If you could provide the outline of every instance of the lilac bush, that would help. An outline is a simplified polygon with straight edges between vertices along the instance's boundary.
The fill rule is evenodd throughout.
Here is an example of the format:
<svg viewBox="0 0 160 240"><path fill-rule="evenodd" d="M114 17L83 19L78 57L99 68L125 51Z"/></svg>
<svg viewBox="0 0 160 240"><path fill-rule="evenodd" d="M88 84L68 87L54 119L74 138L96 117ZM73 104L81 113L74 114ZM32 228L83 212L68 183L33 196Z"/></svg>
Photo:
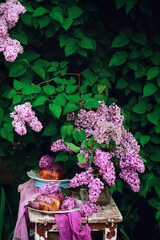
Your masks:
<svg viewBox="0 0 160 240"><path fill-rule="evenodd" d="M19 16L20 14L24 14L26 11L26 10L20 2L17 1L19 0L6 0L6 3L1 3L0 6L0 51L1 53L2 51L6 61L14 62L18 55L18 53L23 53L23 48L18 40L12 39L9 36L8 30L14 27L17 22L18 22Z"/></svg>

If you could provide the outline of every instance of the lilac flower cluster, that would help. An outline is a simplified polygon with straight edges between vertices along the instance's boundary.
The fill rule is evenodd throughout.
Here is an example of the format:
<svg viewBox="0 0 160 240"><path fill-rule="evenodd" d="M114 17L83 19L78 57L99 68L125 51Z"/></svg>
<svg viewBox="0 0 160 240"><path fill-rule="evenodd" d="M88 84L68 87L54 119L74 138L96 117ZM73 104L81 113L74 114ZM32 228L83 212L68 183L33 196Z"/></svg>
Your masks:
<svg viewBox="0 0 160 240"><path fill-rule="evenodd" d="M14 62L18 55L18 53L23 53L23 48L18 40L14 40L9 37L8 30L15 26L19 18L20 13L21 14L23 14L27 11L26 10L20 2L17 1L19 0L6 0L6 3L1 3L0 6L0 52L3 52L4 56L6 60L7 61Z"/></svg>
<svg viewBox="0 0 160 240"><path fill-rule="evenodd" d="M94 164L100 168L99 171L99 172L102 176L103 178L108 184L110 186L115 184L115 168L113 162L112 162L109 160L113 157L109 154L111 153L101 151L100 149L96 149L95 155L94 158Z"/></svg>
<svg viewBox="0 0 160 240"><path fill-rule="evenodd" d="M71 112L67 114L67 119L68 121L72 121L75 120L75 113L73 112Z"/></svg>
<svg viewBox="0 0 160 240"><path fill-rule="evenodd" d="M88 201L83 203L82 202L79 212L82 217L86 217L92 215L94 213L100 212L99 211L99 205L97 205L91 202Z"/></svg>
<svg viewBox="0 0 160 240"><path fill-rule="evenodd" d="M115 141L117 145L118 144L120 143L121 133L121 126L123 122L124 117L120 114L121 109L115 104L113 104L108 108L105 104L104 102L99 101L100 105L102 106L98 107L96 112L95 112L91 110L86 111L88 110L81 109L79 113L75 122L75 126L77 130L85 130L86 132L86 136L89 137L93 135L95 139L99 144L104 143L109 144L109 143L111 139Z"/></svg>
<svg viewBox="0 0 160 240"><path fill-rule="evenodd" d="M85 130L87 137L94 136L94 141L100 144L106 144L106 149L108 145L109 146L111 138L114 142L114 146L112 149L108 149L107 152L104 152L99 149L96 149L93 163L99 167L99 173L102 177L108 184L110 186L115 184L115 175L114 160L119 161L119 166L122 171L120 177L124 179L131 187L133 191L137 191L138 187L135 188L135 181L137 185L140 183L137 172L143 173L145 171L145 167L143 162L138 154L140 147L135 139L131 133L126 131L123 126L123 122L124 118L121 114L121 110L116 104L112 104L108 108L102 100L102 102L98 102L102 105L96 109L96 111L89 110L84 109L79 111L77 118L75 122L75 126L77 130ZM77 163L82 168L87 167L87 163L83 164ZM126 176L125 173L127 168L128 173ZM83 154L87 156L87 153ZM112 161L110 160L112 157Z"/></svg>
<svg viewBox="0 0 160 240"><path fill-rule="evenodd" d="M41 131L41 130L43 127L41 123L35 115L35 113L32 109L32 105L28 102L26 102L26 103L15 106L14 110L16 110L10 114L10 117L14 119L12 123L12 124L15 128L15 131L20 135L25 135L27 132L27 130L25 124L26 122L32 129L33 130L37 132Z"/></svg>
<svg viewBox="0 0 160 240"><path fill-rule="evenodd" d="M64 139L60 139L55 142L54 141L52 145L51 146L51 151L53 152L62 151L66 151L70 153L73 153L73 151L69 146L65 146Z"/></svg>
<svg viewBox="0 0 160 240"><path fill-rule="evenodd" d="M95 112L90 110L88 111L81 109L79 113L78 114L77 118L75 122L75 125L76 129L80 131L81 130L85 130L86 134L87 138L88 137L94 134L94 128L96 124L97 120L98 122L98 117L96 113Z"/></svg>
<svg viewBox="0 0 160 240"><path fill-rule="evenodd" d="M95 178L89 183L88 188L89 186L89 198L91 202L96 203L98 199L102 189L104 188L104 184L101 182L99 178Z"/></svg>
<svg viewBox="0 0 160 240"><path fill-rule="evenodd" d="M79 206L79 204L77 200L70 197L65 197L62 203L61 208L62 211L66 211L71 210Z"/></svg>
<svg viewBox="0 0 160 240"><path fill-rule="evenodd" d="M44 195L52 195L50 194L61 192L61 188L59 187L60 183L56 181L57 182L50 182L44 185L40 188L39 192Z"/></svg>
<svg viewBox="0 0 160 240"><path fill-rule="evenodd" d="M55 159L52 157L48 155L45 155L41 157L39 163L39 167L42 168L47 169L51 167Z"/></svg>
<svg viewBox="0 0 160 240"><path fill-rule="evenodd" d="M92 174L93 170L90 166L87 171L83 172L79 173L81 174L77 174L71 179L70 184L70 186L74 188L80 186L84 185L88 185L93 179L93 178Z"/></svg>

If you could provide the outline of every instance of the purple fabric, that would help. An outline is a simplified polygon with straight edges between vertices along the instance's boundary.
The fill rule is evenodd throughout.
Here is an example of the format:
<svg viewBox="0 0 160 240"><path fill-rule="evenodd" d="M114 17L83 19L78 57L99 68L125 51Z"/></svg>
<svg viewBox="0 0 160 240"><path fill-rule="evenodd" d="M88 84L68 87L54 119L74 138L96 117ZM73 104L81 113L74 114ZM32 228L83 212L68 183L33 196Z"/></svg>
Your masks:
<svg viewBox="0 0 160 240"><path fill-rule="evenodd" d="M57 225L59 229L60 240L91 240L91 230L88 224L86 224L83 228L81 232L80 230L82 222L81 214L80 216L79 212L69 212L71 213L63 214L55 214L56 222Z"/></svg>
<svg viewBox="0 0 160 240"><path fill-rule="evenodd" d="M20 196L19 209L17 221L14 233L13 240L14 240L17 238L21 239L22 240L28 240L28 234L26 221L25 214L25 205L29 202L27 201L35 198L40 195L39 190L39 188L35 187L33 183L33 179L31 179L23 184L19 185L18 190L19 193L20 191Z"/></svg>

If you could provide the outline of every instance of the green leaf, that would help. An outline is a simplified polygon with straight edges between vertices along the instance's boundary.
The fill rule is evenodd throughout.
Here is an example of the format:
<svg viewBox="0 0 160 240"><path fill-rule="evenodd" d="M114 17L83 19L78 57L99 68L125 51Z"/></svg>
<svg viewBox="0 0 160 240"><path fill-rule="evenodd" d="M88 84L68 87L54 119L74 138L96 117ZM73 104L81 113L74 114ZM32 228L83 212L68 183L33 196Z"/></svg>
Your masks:
<svg viewBox="0 0 160 240"><path fill-rule="evenodd" d="M24 86L24 84L19 81L18 81L15 79L14 78L13 85L16 90L19 90L23 88Z"/></svg>
<svg viewBox="0 0 160 240"><path fill-rule="evenodd" d="M44 130L42 135L45 136L52 136L58 132L58 130L56 126L56 124L52 123L50 123Z"/></svg>
<svg viewBox="0 0 160 240"><path fill-rule="evenodd" d="M143 147L145 146L143 145L146 145L149 141L150 140L150 136L148 135L143 135L141 136L140 137L140 142Z"/></svg>
<svg viewBox="0 0 160 240"><path fill-rule="evenodd" d="M63 16L60 12L56 11L54 11L50 13L50 16L55 20L61 23L62 25L63 21Z"/></svg>
<svg viewBox="0 0 160 240"><path fill-rule="evenodd" d="M150 68L149 69L146 75L147 75L147 80L150 80L156 77L156 75L157 77L160 72L158 67L152 67Z"/></svg>
<svg viewBox="0 0 160 240"><path fill-rule="evenodd" d="M79 139L78 136L78 132L75 128L72 133L73 137L76 142L76 145Z"/></svg>
<svg viewBox="0 0 160 240"><path fill-rule="evenodd" d="M64 115L70 112L72 112L78 109L78 107L73 103L69 103L71 102L67 103L65 107L64 106L63 115Z"/></svg>
<svg viewBox="0 0 160 240"><path fill-rule="evenodd" d="M159 211L160 207L160 200L156 198L152 198L148 200L148 203L154 208L158 209Z"/></svg>
<svg viewBox="0 0 160 240"><path fill-rule="evenodd" d="M22 96L17 94L17 96L16 94L13 98L13 100L12 104L14 105L21 102L22 98Z"/></svg>
<svg viewBox="0 0 160 240"><path fill-rule="evenodd" d="M123 182L119 179L118 178L116 182L117 188L117 189L122 195L123 193Z"/></svg>
<svg viewBox="0 0 160 240"><path fill-rule="evenodd" d="M62 27L67 31L69 29L73 22L73 19L70 17L66 18L65 17L62 25Z"/></svg>
<svg viewBox="0 0 160 240"><path fill-rule="evenodd" d="M138 114L142 114L146 112L147 108L146 103L143 101L138 102L132 109L133 111L134 112Z"/></svg>
<svg viewBox="0 0 160 240"><path fill-rule="evenodd" d="M124 64L126 62L127 56L128 55L127 52L123 51L119 51L121 52L116 52L112 57L109 63L109 67L114 66L118 66Z"/></svg>
<svg viewBox="0 0 160 240"><path fill-rule="evenodd" d="M92 148L94 143L94 136L90 137L90 138L88 142L88 146Z"/></svg>
<svg viewBox="0 0 160 240"><path fill-rule="evenodd" d="M132 38L133 41L140 44L145 45L146 45L147 41L147 37L145 33L139 33L135 34Z"/></svg>
<svg viewBox="0 0 160 240"><path fill-rule="evenodd" d="M159 112L156 110L153 111L155 112L147 114L147 117L150 122L156 125L158 125L159 116Z"/></svg>
<svg viewBox="0 0 160 240"><path fill-rule="evenodd" d="M43 89L46 94L49 95L55 94L55 87L51 85L45 85L47 86L43 86Z"/></svg>
<svg viewBox="0 0 160 240"><path fill-rule="evenodd" d="M108 87L104 84L100 83L97 84L98 92L99 94L103 94L101 93Z"/></svg>
<svg viewBox="0 0 160 240"><path fill-rule="evenodd" d="M72 143L69 143L65 142L65 144L71 148L75 153L78 153L79 152L81 148L79 147L78 147Z"/></svg>
<svg viewBox="0 0 160 240"><path fill-rule="evenodd" d="M24 95L29 95L35 93L35 90L34 89L31 85L27 84L29 85L25 85L22 91Z"/></svg>
<svg viewBox="0 0 160 240"><path fill-rule="evenodd" d="M71 43L70 43L66 45L65 46L65 53L66 57L70 55L71 55L77 51L78 47L75 45Z"/></svg>
<svg viewBox="0 0 160 240"><path fill-rule="evenodd" d="M68 160L69 159L69 155L68 157L67 153L63 152L61 152L57 154L54 162L62 162L60 161L64 162Z"/></svg>
<svg viewBox="0 0 160 240"><path fill-rule="evenodd" d="M83 153L78 153L77 155L79 163L82 164L86 162L86 159Z"/></svg>
<svg viewBox="0 0 160 240"><path fill-rule="evenodd" d="M76 86L67 86L66 88L66 92L69 94L71 94L75 92L78 87L78 85L74 85Z"/></svg>
<svg viewBox="0 0 160 240"><path fill-rule="evenodd" d="M48 102L48 98L45 96L38 96L36 100L33 102L32 106L35 107L41 105L43 105L47 100Z"/></svg>
<svg viewBox="0 0 160 240"><path fill-rule="evenodd" d="M150 157L151 160L155 162L159 162L160 156L160 149L158 148L159 149L156 148L152 150L155 150L153 151L152 151L152 155Z"/></svg>
<svg viewBox="0 0 160 240"><path fill-rule="evenodd" d="M45 70L41 67L39 65L35 65L33 66L32 67L33 71L38 75L44 80L45 80Z"/></svg>
<svg viewBox="0 0 160 240"><path fill-rule="evenodd" d="M84 11L79 7L75 6L76 7L72 7L68 8L68 11L69 17L74 18L72 19L78 18L82 15Z"/></svg>
<svg viewBox="0 0 160 240"><path fill-rule="evenodd" d="M78 104L80 100L80 98L79 94L75 94L71 95L66 95L65 98L69 101L75 103L77 103Z"/></svg>
<svg viewBox="0 0 160 240"><path fill-rule="evenodd" d="M83 106L86 108L93 108L101 106L100 102L99 104L98 101L96 99L92 98L88 98L84 104Z"/></svg>
<svg viewBox="0 0 160 240"><path fill-rule="evenodd" d="M150 83L149 83L145 85L143 91L143 97L147 97L154 94L157 90L157 88L154 84Z"/></svg>
<svg viewBox="0 0 160 240"><path fill-rule="evenodd" d="M141 94L142 93L143 85L140 81L135 80L133 83L134 84L130 84L132 85L130 86L132 90Z"/></svg>
<svg viewBox="0 0 160 240"><path fill-rule="evenodd" d="M48 11L46 8L43 7L39 7L35 9L32 16L34 17L38 17L44 15L44 14L49 12Z"/></svg>
<svg viewBox="0 0 160 240"><path fill-rule="evenodd" d="M16 93L15 89L11 89L8 93L7 95L7 99L9 99L13 98L16 94Z"/></svg>
<svg viewBox="0 0 160 240"><path fill-rule="evenodd" d="M91 156L89 158L89 165L91 166L94 160L93 155L92 153Z"/></svg>
<svg viewBox="0 0 160 240"><path fill-rule="evenodd" d="M124 34L121 34L117 36L117 38L116 36L112 42L111 47L111 48L120 47L126 46L129 42L129 37L128 36Z"/></svg>
<svg viewBox="0 0 160 240"><path fill-rule="evenodd" d="M62 110L61 106L60 106L56 104L49 104L49 108L52 113L54 114L57 119L59 119L59 118L61 114Z"/></svg>
<svg viewBox="0 0 160 240"><path fill-rule="evenodd" d="M137 2L137 0L127 0L126 5L126 14L128 14L133 8L136 4Z"/></svg>
<svg viewBox="0 0 160 240"><path fill-rule="evenodd" d="M66 100L63 94L60 94L55 98L54 103L56 104L64 107L66 103Z"/></svg>
<svg viewBox="0 0 160 240"><path fill-rule="evenodd" d="M67 126L62 126L61 129L61 135L63 139L67 136L68 132L67 131Z"/></svg>
<svg viewBox="0 0 160 240"><path fill-rule="evenodd" d="M86 37L83 37L81 41L79 43L80 47L81 47L85 49L94 49L93 43L90 38Z"/></svg>
<svg viewBox="0 0 160 240"><path fill-rule="evenodd" d="M13 131L12 133L13 127L11 123L5 123L3 128L1 128L0 133L0 134L2 137L3 138L11 142L13 142L14 136Z"/></svg>
<svg viewBox="0 0 160 240"><path fill-rule="evenodd" d="M18 77L24 74L27 70L22 64L15 63L12 65L11 66L9 70L9 77Z"/></svg>
<svg viewBox="0 0 160 240"><path fill-rule="evenodd" d="M116 8L119 9L128 1L126 0L116 0Z"/></svg>
<svg viewBox="0 0 160 240"><path fill-rule="evenodd" d="M47 16L43 16L41 17L40 17L38 21L40 26L40 29L46 26L50 23L51 19Z"/></svg>
<svg viewBox="0 0 160 240"><path fill-rule="evenodd" d="M83 130L79 131L78 132L78 139L80 142L84 142L82 141L86 140L86 132Z"/></svg>
<svg viewBox="0 0 160 240"><path fill-rule="evenodd" d="M67 125L67 132L68 136L71 136L72 135L73 127L74 129L73 125Z"/></svg>
<svg viewBox="0 0 160 240"><path fill-rule="evenodd" d="M127 87L128 85L128 84L124 77L120 78L117 82L116 89L123 89Z"/></svg>

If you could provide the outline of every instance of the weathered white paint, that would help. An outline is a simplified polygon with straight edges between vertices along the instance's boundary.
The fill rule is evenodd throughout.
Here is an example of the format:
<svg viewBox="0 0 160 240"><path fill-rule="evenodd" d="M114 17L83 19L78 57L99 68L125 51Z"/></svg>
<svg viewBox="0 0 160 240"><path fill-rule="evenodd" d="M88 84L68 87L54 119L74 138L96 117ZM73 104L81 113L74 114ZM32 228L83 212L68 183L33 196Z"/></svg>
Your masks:
<svg viewBox="0 0 160 240"><path fill-rule="evenodd" d="M115 233L115 235L110 239L107 238L107 234L111 232L109 228L106 227L103 232L103 240L117 240L117 228L114 229Z"/></svg>

